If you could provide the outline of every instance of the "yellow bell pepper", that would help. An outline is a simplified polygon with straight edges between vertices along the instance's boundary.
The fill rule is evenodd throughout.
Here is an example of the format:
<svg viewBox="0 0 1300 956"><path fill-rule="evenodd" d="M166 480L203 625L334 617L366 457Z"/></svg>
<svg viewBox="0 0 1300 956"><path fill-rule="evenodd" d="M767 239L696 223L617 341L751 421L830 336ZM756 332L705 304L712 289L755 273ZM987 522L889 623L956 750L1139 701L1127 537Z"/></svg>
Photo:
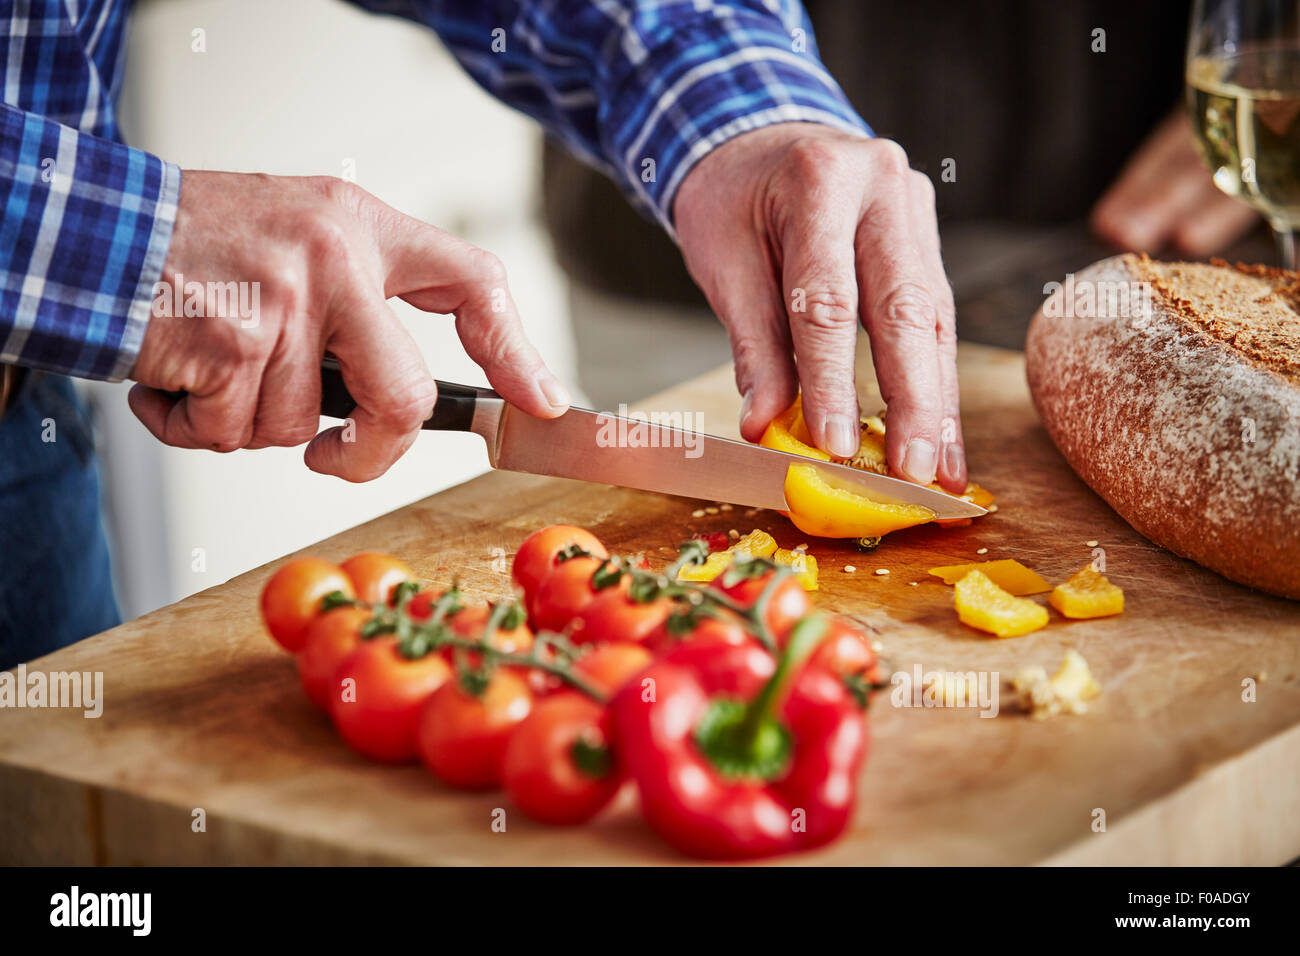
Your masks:
<svg viewBox="0 0 1300 956"><path fill-rule="evenodd" d="M779 565L790 567L794 573L794 577L806 591L813 591L818 590L818 564L815 556L805 552L786 549L777 549L773 556L773 560Z"/></svg>
<svg viewBox="0 0 1300 956"><path fill-rule="evenodd" d="M1124 609L1124 592L1089 565L1077 572L1064 583L1054 588L1049 598L1049 603L1064 616L1073 619L1087 619L1120 614Z"/></svg>
<svg viewBox="0 0 1300 956"><path fill-rule="evenodd" d="M929 569L928 574L941 578L945 584L953 585L972 570L979 570L995 584L1014 596L1022 596L1048 592L1053 587L1037 573L1012 558L985 562L938 567Z"/></svg>
<svg viewBox="0 0 1300 956"><path fill-rule="evenodd" d="M709 554L703 564L682 566L678 571L677 580L697 582L709 582L721 575L731 564L739 552L755 558L771 558L777 551L777 544L770 534L759 529L755 529L732 544L729 548Z"/></svg>
<svg viewBox="0 0 1300 956"><path fill-rule="evenodd" d="M1049 616L1046 608L1026 598L1014 596L999 587L978 570L972 570L954 585L954 604L960 620L969 626L1002 637L1019 636L1036 630L1048 624Z"/></svg>
<svg viewBox="0 0 1300 956"><path fill-rule="evenodd" d="M785 485L786 500L791 509L785 513L796 527L810 535L837 538L857 538L878 537L890 532L935 520L932 510L916 505L891 504L874 501L861 494L857 488L838 484L813 467L793 465L788 469ZM801 399L797 397L794 403L769 424L760 440L761 446L821 461L832 461L832 457L814 446L802 414ZM886 426L882 415L862 418L860 448L854 456L839 463L884 475L888 474L885 447ZM962 495L985 508L993 502L993 495L971 482ZM971 518L937 521L943 527L969 525ZM937 483L929 487L944 491Z"/></svg>

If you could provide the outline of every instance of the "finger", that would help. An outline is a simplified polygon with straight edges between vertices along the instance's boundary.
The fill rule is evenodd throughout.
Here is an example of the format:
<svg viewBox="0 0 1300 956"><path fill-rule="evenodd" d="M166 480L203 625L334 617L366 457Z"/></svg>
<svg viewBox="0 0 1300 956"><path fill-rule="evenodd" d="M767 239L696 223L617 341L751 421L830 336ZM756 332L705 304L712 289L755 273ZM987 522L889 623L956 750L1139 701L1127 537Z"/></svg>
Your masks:
<svg viewBox="0 0 1300 956"><path fill-rule="evenodd" d="M423 422L431 415L436 398L436 387L413 340L375 290L369 294L359 290L339 305L352 318L334 331L325 346L338 358L344 382L358 406L344 425L323 431L307 445L304 457L309 469L358 482L371 480L383 474L413 443Z"/></svg>
<svg viewBox="0 0 1300 956"><path fill-rule="evenodd" d="M953 296L943 265L935 205L934 187L928 177L921 173L914 173L911 180L912 221L915 225L915 236L929 280L930 287L935 291L937 316L937 354L943 417L940 423L937 475L940 484L954 494L964 492L968 480L960 408L960 396L956 361L957 342Z"/></svg>
<svg viewBox="0 0 1300 956"><path fill-rule="evenodd" d="M277 446L295 446L311 440L318 432L320 424L320 360L325 349L307 322L286 322L263 376L250 449Z"/></svg>
<svg viewBox="0 0 1300 956"><path fill-rule="evenodd" d="M1207 187L1213 188L1208 171L1198 164L1167 168L1166 175L1141 194L1116 204L1109 210L1094 217L1097 228L1102 237L1123 247L1142 251L1153 252L1163 247L1174 234L1185 217L1192 212L1203 198Z"/></svg>
<svg viewBox="0 0 1300 956"><path fill-rule="evenodd" d="M159 441L174 447L228 452L248 446L252 439L261 370L245 368L210 390L188 392L182 395L135 384L128 394L128 404L134 414Z"/></svg>
<svg viewBox="0 0 1300 956"><path fill-rule="evenodd" d="M505 268L496 256L432 226L384 207L385 296L397 296L425 311L455 314L457 332L468 355L484 369L490 383L506 400L533 415L550 418L563 414L572 400L569 391L549 369L527 337L509 288Z"/></svg>
<svg viewBox="0 0 1300 956"><path fill-rule="evenodd" d="M873 358L882 395L888 405L887 458L893 470L916 483L931 484L937 472L941 425L944 416L943 381L939 371L938 337L939 317L936 303L945 292L937 287L927 271L910 223L911 207L908 192L901 187L881 191L863 219L857 235L857 266L867 329L871 338Z"/></svg>
<svg viewBox="0 0 1300 956"><path fill-rule="evenodd" d="M1183 220L1174 236L1174 241L1178 248L1190 256L1200 258L1219 252L1250 230L1258 221L1258 215L1251 207L1220 192L1211 184L1207 182L1208 191L1202 203Z"/></svg>
<svg viewBox="0 0 1300 956"><path fill-rule="evenodd" d="M841 203L808 202L804 208L817 211L790 218L778 236L784 260L783 277L786 305L803 400L803 415L815 444L836 458L855 456L861 442L855 380L855 359L859 312L858 283L855 266L854 239L862 209Z"/></svg>

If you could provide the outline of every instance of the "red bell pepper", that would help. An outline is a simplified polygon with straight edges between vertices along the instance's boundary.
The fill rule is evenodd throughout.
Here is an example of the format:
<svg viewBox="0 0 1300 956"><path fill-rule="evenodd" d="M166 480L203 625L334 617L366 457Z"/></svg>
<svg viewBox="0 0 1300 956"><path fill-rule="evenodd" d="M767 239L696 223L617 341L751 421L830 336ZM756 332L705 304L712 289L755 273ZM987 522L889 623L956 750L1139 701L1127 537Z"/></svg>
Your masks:
<svg viewBox="0 0 1300 956"><path fill-rule="evenodd" d="M684 642L623 688L610 704L617 744L630 777L637 783L644 818L665 840L684 853L711 859L753 858L812 848L836 838L846 826L854 810L857 776L867 750L867 733L863 712L851 690L839 676L807 660L827 633L826 620L813 615L798 623L779 661L751 638L701 635Z"/></svg>

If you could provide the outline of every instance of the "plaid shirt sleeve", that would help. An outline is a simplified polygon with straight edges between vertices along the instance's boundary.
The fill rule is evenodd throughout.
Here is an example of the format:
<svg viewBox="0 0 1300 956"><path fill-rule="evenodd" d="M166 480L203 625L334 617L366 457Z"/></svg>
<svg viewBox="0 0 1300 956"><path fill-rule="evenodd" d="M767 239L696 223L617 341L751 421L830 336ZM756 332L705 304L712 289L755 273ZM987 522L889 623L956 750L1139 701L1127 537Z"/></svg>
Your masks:
<svg viewBox="0 0 1300 956"><path fill-rule="evenodd" d="M0 237L0 361L83 377L116 380L126 377L133 365L150 315L153 285L161 274L175 216L180 184L180 170L152 155L5 104L0 104L0 192L4 195Z"/></svg>
<svg viewBox="0 0 1300 956"><path fill-rule="evenodd" d="M811 25L798 0L661 0L560 0L548 3L513 0L353 0L365 8L423 22L435 29L468 72L496 97L538 119L576 155L610 175L636 204L649 210L671 234L671 203L685 175L706 153L739 134L776 123L804 120L863 135L872 134L819 61Z"/></svg>

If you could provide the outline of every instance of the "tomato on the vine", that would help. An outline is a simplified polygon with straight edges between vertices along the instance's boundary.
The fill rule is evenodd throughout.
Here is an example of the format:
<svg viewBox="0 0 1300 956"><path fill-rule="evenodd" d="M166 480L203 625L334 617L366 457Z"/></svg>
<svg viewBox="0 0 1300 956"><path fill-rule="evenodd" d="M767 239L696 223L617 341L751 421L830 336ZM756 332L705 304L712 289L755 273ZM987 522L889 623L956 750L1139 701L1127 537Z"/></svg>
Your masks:
<svg viewBox="0 0 1300 956"><path fill-rule="evenodd" d="M418 717L418 748L421 759L432 773L447 784L461 789L487 789L500 785L503 755L512 732L528 715L532 706L532 696L524 679L508 670L498 669L489 674L483 687L467 690L464 677L448 681L430 697Z"/></svg>
<svg viewBox="0 0 1300 956"><path fill-rule="evenodd" d="M556 565L561 553L572 548L585 550L595 557L604 559L610 555L599 540L586 529L569 525L553 525L541 529L528 536L520 546L513 560L512 579L524 592L526 605L530 606L537 587Z"/></svg>
<svg viewBox="0 0 1300 956"><path fill-rule="evenodd" d="M522 812L540 822L555 825L571 825L588 821L609 803L619 788L622 778L608 743L603 706L580 692L563 691L540 701L514 731L506 745L502 765L502 780L508 795Z"/></svg>
<svg viewBox="0 0 1300 956"><path fill-rule="evenodd" d="M592 576L609 567L602 559L587 557L575 557L559 563L538 585L529 608L531 620L535 630L565 631L573 619L605 589L598 587ZM617 583L608 585L609 589L626 590L628 584L626 576L620 576Z"/></svg>
<svg viewBox="0 0 1300 956"><path fill-rule="evenodd" d="M417 731L421 709L430 696L447 682L452 675L451 668L440 655L431 653L415 659L404 657L395 636L387 635L362 641L339 665L332 682L330 712L335 725L345 742L367 757L382 762L406 762L417 755Z"/></svg>
<svg viewBox="0 0 1300 956"><path fill-rule="evenodd" d="M447 619L448 628L455 634L467 640L482 640L493 609L486 606L466 606ZM533 635L521 616L513 628L496 627L488 640L489 646L500 652L510 654L526 654L533 645ZM450 653L455 648L446 648Z"/></svg>
<svg viewBox="0 0 1300 956"><path fill-rule="evenodd" d="M572 640L579 644L600 643L613 641L644 642L664 621L673 609L673 602L667 598L657 598L645 603L634 601L622 587L599 593L577 616L573 626Z"/></svg>
<svg viewBox="0 0 1300 956"><path fill-rule="evenodd" d="M653 655L643 645L624 641L617 641L598 645L576 660L573 666L574 673L593 689L607 696L611 695L648 666L653 660Z"/></svg>
<svg viewBox="0 0 1300 956"><path fill-rule="evenodd" d="M680 643L699 640L716 641L739 645L754 640L744 620L730 611L720 609L716 614L701 614L694 608L678 608L646 639L645 646L655 658L659 657L671 650Z"/></svg>
<svg viewBox="0 0 1300 956"><path fill-rule="evenodd" d="M353 582L356 597L365 603L374 604L389 603L394 587L405 581L415 581L415 574L409 566L395 557L383 553L368 552L352 556L342 563L341 567Z"/></svg>
<svg viewBox="0 0 1300 956"><path fill-rule="evenodd" d="M334 678L340 664L361 642L360 629L371 616L370 609L354 605L343 605L319 615L308 627L296 659L300 682L309 699L319 708L328 711L336 688Z"/></svg>
<svg viewBox="0 0 1300 956"><path fill-rule="evenodd" d="M828 622L828 632L810 659L810 664L822 667L844 677L862 677L871 682L879 680L877 669L880 660L868 637L847 620L833 616Z"/></svg>
<svg viewBox="0 0 1300 956"><path fill-rule="evenodd" d="M774 587L768 601L764 621L774 637L780 639L787 635L797 621L808 613L812 606L806 592L793 574L787 574ZM730 569L711 582L710 586L726 595L742 608L749 609L753 607L776 572L769 570L756 575L733 578Z"/></svg>
<svg viewBox="0 0 1300 956"><path fill-rule="evenodd" d="M260 599L261 615L272 637L285 649L295 653L301 648L308 627L321 611L322 600L330 593L337 591L349 599L355 596L354 588L351 580L340 566L317 558L301 557L290 561L277 570L264 586Z"/></svg>

